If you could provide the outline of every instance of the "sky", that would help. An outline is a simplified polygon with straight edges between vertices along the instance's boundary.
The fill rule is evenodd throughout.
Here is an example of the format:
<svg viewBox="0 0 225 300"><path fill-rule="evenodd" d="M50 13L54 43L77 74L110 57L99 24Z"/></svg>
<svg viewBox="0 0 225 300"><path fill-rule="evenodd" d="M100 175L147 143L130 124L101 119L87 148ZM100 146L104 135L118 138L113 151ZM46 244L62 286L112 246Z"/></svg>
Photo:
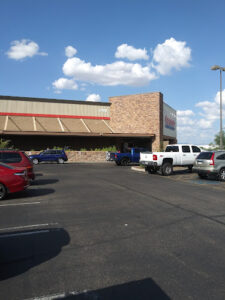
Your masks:
<svg viewBox="0 0 225 300"><path fill-rule="evenodd" d="M0 95L108 102L108 97L151 92L163 92L164 101L177 111L177 131L179 143L208 144L214 140L215 134L219 132L219 99L220 83L219 71L212 71L210 66L217 65L225 67L225 0L71 0L0 0ZM223 73L223 116L225 116L225 71ZM222 125L225 126L225 117Z"/></svg>

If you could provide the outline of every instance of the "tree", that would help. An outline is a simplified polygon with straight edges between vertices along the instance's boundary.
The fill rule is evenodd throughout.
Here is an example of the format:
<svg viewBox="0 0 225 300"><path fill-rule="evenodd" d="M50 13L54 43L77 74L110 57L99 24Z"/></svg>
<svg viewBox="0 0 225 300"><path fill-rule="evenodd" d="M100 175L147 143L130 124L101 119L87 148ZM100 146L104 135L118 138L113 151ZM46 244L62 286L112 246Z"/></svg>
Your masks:
<svg viewBox="0 0 225 300"><path fill-rule="evenodd" d="M219 146L220 144L220 133L218 133L217 135L216 133L214 140L215 144ZM223 131L222 130L222 135L223 147L225 147L225 132Z"/></svg>
<svg viewBox="0 0 225 300"><path fill-rule="evenodd" d="M8 148L11 142L10 140L5 140L1 138L0 141L0 149Z"/></svg>

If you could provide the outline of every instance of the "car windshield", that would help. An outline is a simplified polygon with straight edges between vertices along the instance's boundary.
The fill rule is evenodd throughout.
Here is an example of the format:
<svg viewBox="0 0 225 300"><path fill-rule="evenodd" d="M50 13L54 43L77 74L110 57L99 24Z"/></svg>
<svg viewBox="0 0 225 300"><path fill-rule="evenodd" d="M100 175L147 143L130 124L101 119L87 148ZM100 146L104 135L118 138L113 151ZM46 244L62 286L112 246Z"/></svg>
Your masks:
<svg viewBox="0 0 225 300"><path fill-rule="evenodd" d="M202 152L198 155L197 159L201 159L210 160L212 156L213 152Z"/></svg>

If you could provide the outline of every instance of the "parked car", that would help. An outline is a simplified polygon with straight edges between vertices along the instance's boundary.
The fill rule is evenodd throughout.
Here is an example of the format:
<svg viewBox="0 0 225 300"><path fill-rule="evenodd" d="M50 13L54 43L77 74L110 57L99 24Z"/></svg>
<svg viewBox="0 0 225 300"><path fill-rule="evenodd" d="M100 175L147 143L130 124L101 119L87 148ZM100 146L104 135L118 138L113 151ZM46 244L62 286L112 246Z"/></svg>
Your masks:
<svg viewBox="0 0 225 300"><path fill-rule="evenodd" d="M35 165L41 162L50 162L54 161L59 163L61 164L68 160L67 156L64 150L46 150L42 152L41 152L38 154L34 155L30 155L29 157Z"/></svg>
<svg viewBox="0 0 225 300"><path fill-rule="evenodd" d="M115 159L115 154L117 153L108 151L107 153L106 151L106 161L114 161Z"/></svg>
<svg viewBox="0 0 225 300"><path fill-rule="evenodd" d="M146 170L150 173L154 173L161 169L162 175L167 176L171 175L173 172L173 167L176 166L185 167L183 166L187 166L191 173L195 160L201 151L201 149L195 145L181 144L176 144L172 145L167 145L165 152L156 152L140 153L140 164L144 165Z"/></svg>
<svg viewBox="0 0 225 300"><path fill-rule="evenodd" d="M12 193L22 191L28 187L29 185L29 181L28 177L27 170L26 168L10 166L6 164L2 163L0 163L0 200L4 199L8 193Z"/></svg>
<svg viewBox="0 0 225 300"><path fill-rule="evenodd" d="M208 151L204 152L201 152L198 156L195 162L193 169L193 171L197 172L200 178L206 178L211 175L212 175L216 176L218 180L223 181L225 181L225 151Z"/></svg>
<svg viewBox="0 0 225 300"><path fill-rule="evenodd" d="M0 149L0 162L13 166L18 167L24 167L27 169L28 177L30 180L34 180L35 179L35 175L33 170L33 166L32 162L26 154L22 151L12 150L8 150Z"/></svg>
<svg viewBox="0 0 225 300"><path fill-rule="evenodd" d="M114 158L116 165L120 165L125 166L129 164L130 163L138 163L140 159L140 152L143 152L148 151L147 149L143 148L131 148L130 152L120 153L122 152L115 153Z"/></svg>

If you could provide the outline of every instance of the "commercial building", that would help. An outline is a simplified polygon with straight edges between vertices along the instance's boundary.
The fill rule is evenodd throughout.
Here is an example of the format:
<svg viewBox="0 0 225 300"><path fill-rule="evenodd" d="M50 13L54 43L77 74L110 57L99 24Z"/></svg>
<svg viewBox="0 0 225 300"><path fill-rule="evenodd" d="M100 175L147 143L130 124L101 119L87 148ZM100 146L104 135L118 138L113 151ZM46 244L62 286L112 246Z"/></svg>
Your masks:
<svg viewBox="0 0 225 300"><path fill-rule="evenodd" d="M138 147L148 147L151 151L159 150L164 142L168 143L172 143L176 142L176 111L166 104L163 100L163 95L158 92L114 97L109 98L109 102L95 102L64 100L5 96L0 96L0 132L1 138L10 139L15 147L25 150L38 150L55 147L68 147L75 150L102 148L112 146L116 146L120 151L133 146Z"/></svg>

